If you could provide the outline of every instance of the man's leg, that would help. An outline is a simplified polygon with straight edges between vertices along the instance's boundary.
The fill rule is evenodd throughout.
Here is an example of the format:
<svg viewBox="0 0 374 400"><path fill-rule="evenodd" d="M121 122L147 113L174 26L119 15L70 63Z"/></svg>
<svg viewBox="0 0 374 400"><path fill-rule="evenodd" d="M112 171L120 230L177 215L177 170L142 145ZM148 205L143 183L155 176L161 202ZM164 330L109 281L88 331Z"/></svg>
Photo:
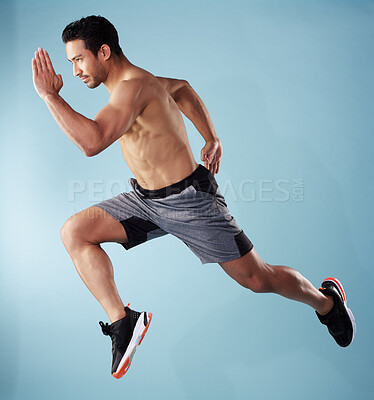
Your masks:
<svg viewBox="0 0 374 400"><path fill-rule="evenodd" d="M111 322L117 321L126 315L123 304L114 281L114 276L112 263L105 251L101 248L100 243L109 242L127 243L128 239L124 227L115 219L100 208L93 206L74 215L68 219L61 230L61 237L64 244L73 261L77 271L85 284L102 306L107 314Z"/></svg>
<svg viewBox="0 0 374 400"><path fill-rule="evenodd" d="M322 315L327 313L332 309L334 302L331 296L326 296L318 290L304 277L297 271L287 266L271 265L264 262L253 248L252 250L242 257L232 261L219 263L226 273L243 286L250 289L255 292L262 293L271 292L309 305Z"/></svg>

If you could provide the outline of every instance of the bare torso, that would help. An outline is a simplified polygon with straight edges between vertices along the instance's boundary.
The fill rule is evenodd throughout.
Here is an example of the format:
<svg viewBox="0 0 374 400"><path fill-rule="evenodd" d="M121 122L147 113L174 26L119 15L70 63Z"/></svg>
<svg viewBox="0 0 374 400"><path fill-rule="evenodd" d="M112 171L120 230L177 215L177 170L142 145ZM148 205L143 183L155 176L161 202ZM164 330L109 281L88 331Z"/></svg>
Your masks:
<svg viewBox="0 0 374 400"><path fill-rule="evenodd" d="M126 79L141 79L143 86L140 96L144 96L146 106L136 119L131 128L118 139L121 146L123 156L133 174L141 187L152 190L161 188L172 184L181 180L192 173L198 165L193 156L182 115L173 99L155 76L140 68L133 66L126 74Z"/></svg>

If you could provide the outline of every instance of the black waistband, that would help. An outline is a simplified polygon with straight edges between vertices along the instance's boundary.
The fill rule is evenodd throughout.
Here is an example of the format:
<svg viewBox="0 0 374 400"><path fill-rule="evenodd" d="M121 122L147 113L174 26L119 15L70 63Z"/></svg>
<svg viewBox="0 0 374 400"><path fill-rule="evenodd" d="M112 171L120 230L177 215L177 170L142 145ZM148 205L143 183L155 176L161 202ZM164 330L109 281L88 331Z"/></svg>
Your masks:
<svg viewBox="0 0 374 400"><path fill-rule="evenodd" d="M203 165L199 164L199 166L188 176L182 180L171 185L158 189L154 190L150 190L142 188L135 179L137 190L143 195L148 198L163 198L173 194L178 194L191 185L199 185L199 181L207 177L211 172L206 168Z"/></svg>

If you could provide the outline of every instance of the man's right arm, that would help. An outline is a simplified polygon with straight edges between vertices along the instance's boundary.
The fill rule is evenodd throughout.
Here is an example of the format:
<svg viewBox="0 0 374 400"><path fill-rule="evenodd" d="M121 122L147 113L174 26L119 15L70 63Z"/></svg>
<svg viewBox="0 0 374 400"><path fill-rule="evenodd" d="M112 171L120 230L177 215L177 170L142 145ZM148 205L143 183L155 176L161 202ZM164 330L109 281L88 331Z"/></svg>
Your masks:
<svg viewBox="0 0 374 400"><path fill-rule="evenodd" d="M201 99L191 86L186 80L172 79L173 78L156 77L169 93L174 100L181 111L194 125L206 141L205 145L201 151L201 160L204 161L206 168L210 169L213 174L218 173L222 154L222 145L216 133L208 111L205 105Z"/></svg>
<svg viewBox="0 0 374 400"><path fill-rule="evenodd" d="M201 99L191 86L186 80L172 79L173 78L156 77L169 93L185 116L192 122L206 141L214 140L218 140L213 124L208 111L205 105Z"/></svg>

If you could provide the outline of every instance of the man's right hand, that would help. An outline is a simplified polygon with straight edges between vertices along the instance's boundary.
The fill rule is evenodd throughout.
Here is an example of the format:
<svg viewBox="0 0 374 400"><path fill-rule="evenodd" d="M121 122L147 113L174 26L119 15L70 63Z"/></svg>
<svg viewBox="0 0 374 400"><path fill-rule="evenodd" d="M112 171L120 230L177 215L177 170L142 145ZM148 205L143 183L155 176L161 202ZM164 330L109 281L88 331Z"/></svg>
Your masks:
<svg viewBox="0 0 374 400"><path fill-rule="evenodd" d="M220 140L218 138L206 141L205 145L201 151L201 161L204 161L204 166L211 171L213 175L219 172L220 163L222 156L222 145Z"/></svg>
<svg viewBox="0 0 374 400"><path fill-rule="evenodd" d="M61 74L57 75L54 70L52 63L46 50L39 48L35 53L35 58L32 59L33 80L34 86L37 92L42 99L49 95L57 95L61 89L63 85Z"/></svg>

